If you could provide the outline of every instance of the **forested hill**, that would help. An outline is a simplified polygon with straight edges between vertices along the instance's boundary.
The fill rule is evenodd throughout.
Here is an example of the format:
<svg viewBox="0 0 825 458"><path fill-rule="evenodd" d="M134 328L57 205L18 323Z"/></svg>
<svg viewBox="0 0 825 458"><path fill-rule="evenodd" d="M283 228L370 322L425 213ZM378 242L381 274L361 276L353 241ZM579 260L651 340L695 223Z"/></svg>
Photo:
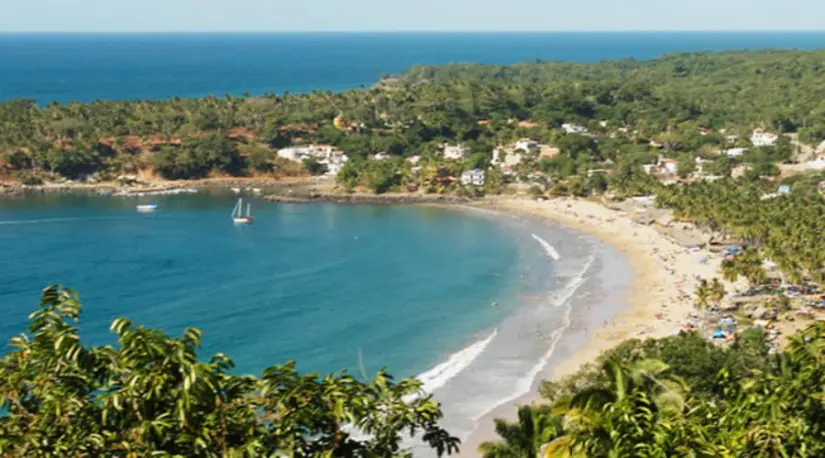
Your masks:
<svg viewBox="0 0 825 458"><path fill-rule="evenodd" d="M684 53L666 55L653 60L641 61L630 59L595 63L539 62L510 65L458 64L414 67L402 76L402 82L409 84L428 82L449 86L472 84L497 87L505 86L509 91L523 92L525 98L520 106L531 106L530 114L539 119L555 114L566 116L570 115L629 122L649 122L657 126L667 122L694 120L707 127L721 127L746 124L759 124L788 131L800 129L810 140L822 138L825 129L825 50L811 51L762 50L755 51ZM577 106L576 101L586 101L583 106Z"/></svg>
<svg viewBox="0 0 825 458"><path fill-rule="evenodd" d="M547 142L556 142L562 122L583 124L604 137L621 129L637 133L629 140L640 146L661 133L696 135L697 128L728 129L742 135L759 126L784 133L798 131L802 140L817 143L825 137L825 51L756 51L744 52L681 54L643 62L628 60L586 64L562 63L527 63L504 67L466 64L414 68L398 79L370 90L273 95L257 97L213 97L156 101L107 101L39 106L31 100L16 100L0 104L0 175L55 177L114 176L124 173L149 172L169 178L197 178L213 174L245 175L288 171L288 165L276 161L274 151L289 144L330 143L356 158L380 152L402 157L432 151L445 142L463 142L476 154L489 158L495 145L526 135ZM533 131L526 131L512 120L532 121Z"/></svg>

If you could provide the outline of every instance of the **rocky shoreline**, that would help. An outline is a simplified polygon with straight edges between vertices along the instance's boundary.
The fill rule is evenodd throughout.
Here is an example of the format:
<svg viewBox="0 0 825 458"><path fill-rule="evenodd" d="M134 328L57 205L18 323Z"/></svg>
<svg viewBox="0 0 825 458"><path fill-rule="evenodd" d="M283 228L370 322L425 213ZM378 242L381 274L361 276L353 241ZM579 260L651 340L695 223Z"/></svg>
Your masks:
<svg viewBox="0 0 825 458"><path fill-rule="evenodd" d="M473 199L449 195L429 194L394 193L378 194L356 193L310 192L311 193L279 194L268 195L262 198L271 202L304 204L309 203L320 203L324 202L342 204L384 204L388 205L407 204L437 203L464 204L473 202Z"/></svg>
<svg viewBox="0 0 825 458"><path fill-rule="evenodd" d="M14 182L0 182L0 197L12 197L27 194L42 194L47 193L70 194L127 194L156 193L193 188L200 190L209 189L249 188L280 189L286 190L293 189L302 189L308 186L313 186L317 184L311 180L287 181L265 178L250 178L246 179L208 179L185 181L162 181L146 183L138 185L124 185L114 182L90 183L52 183L40 185L26 185Z"/></svg>

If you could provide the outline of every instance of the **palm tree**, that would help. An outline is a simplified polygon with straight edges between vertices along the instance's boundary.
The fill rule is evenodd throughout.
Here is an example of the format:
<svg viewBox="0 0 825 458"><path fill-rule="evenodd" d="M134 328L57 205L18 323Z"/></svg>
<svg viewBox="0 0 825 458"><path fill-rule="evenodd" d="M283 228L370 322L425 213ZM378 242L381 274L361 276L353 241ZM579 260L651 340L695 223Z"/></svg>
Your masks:
<svg viewBox="0 0 825 458"><path fill-rule="evenodd" d="M536 458L544 446L564 434L561 418L554 416L550 413L550 406L544 405L531 406L526 405L518 407L518 420L512 423L501 419L495 419L495 431L502 440L498 441L485 442L479 445L478 450L484 458Z"/></svg>
<svg viewBox="0 0 825 458"><path fill-rule="evenodd" d="M574 395L561 398L554 403L553 412L565 415L570 424L568 434L550 445L551 455L580 454L587 456L628 456L630 450L652 446L657 430L672 416L681 414L684 408L684 394L686 387L682 380L669 374L669 366L658 360L648 359L626 362L609 359L602 364L600 371L600 381L580 390Z"/></svg>

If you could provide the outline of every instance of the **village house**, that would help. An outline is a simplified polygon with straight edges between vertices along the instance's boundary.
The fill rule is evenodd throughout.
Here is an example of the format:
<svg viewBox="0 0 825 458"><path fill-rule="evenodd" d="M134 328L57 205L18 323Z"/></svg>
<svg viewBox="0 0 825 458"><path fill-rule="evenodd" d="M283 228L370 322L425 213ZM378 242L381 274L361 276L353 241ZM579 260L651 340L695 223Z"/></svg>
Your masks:
<svg viewBox="0 0 825 458"><path fill-rule="evenodd" d="M390 155L384 152L378 152L380 153L376 153L373 157L374 160L385 160L390 158Z"/></svg>
<svg viewBox="0 0 825 458"><path fill-rule="evenodd" d="M583 135L588 133L588 129L583 126L571 123L564 123L561 127L564 132L568 134L578 134Z"/></svg>
<svg viewBox="0 0 825 458"><path fill-rule="evenodd" d="M738 135L726 135L725 139L727 143L736 143L739 138Z"/></svg>
<svg viewBox="0 0 825 458"><path fill-rule="evenodd" d="M461 184L466 186L470 185L479 186L483 186L485 182L485 171L478 169L474 169L472 170L468 170L463 172L460 178Z"/></svg>
<svg viewBox="0 0 825 458"><path fill-rule="evenodd" d="M750 150L747 148L743 148L739 147L737 148L730 148L723 151L723 153L729 157L730 158L736 158L741 156Z"/></svg>
<svg viewBox="0 0 825 458"><path fill-rule="evenodd" d="M815 151L816 151L817 154L825 154L825 140L823 140L818 146Z"/></svg>
<svg viewBox="0 0 825 458"><path fill-rule="evenodd" d="M777 134L766 132L762 129L755 129L751 137L751 143L757 147L770 146L774 146L778 138Z"/></svg>
<svg viewBox="0 0 825 458"><path fill-rule="evenodd" d="M336 148L330 145L309 145L305 146L283 148L277 151L277 156L284 159L300 162L312 158L325 165L327 169L326 175L336 175L348 160L348 156Z"/></svg>
<svg viewBox="0 0 825 458"><path fill-rule="evenodd" d="M666 158L660 156L655 164L643 164L642 168L645 173L655 175L672 175L678 173L678 160Z"/></svg>
<svg viewBox="0 0 825 458"><path fill-rule="evenodd" d="M455 145L445 144L443 146L443 157L446 159L462 160L465 159L469 152L467 148L461 144Z"/></svg>
<svg viewBox="0 0 825 458"><path fill-rule="evenodd" d="M526 152L539 149L539 144L537 141L527 138L522 138L515 142L513 146L513 150L523 150Z"/></svg>
<svg viewBox="0 0 825 458"><path fill-rule="evenodd" d="M414 165L418 163L420 161L420 157L419 155L415 155L407 158L406 157L406 162L407 162Z"/></svg>

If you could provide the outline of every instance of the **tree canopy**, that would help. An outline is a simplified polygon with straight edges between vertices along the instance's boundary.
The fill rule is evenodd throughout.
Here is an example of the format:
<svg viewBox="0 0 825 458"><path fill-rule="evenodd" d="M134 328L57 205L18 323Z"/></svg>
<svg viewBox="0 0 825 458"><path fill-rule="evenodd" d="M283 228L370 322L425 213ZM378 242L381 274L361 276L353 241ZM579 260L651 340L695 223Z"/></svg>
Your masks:
<svg viewBox="0 0 825 458"><path fill-rule="evenodd" d="M413 436L433 448L439 456L457 451L459 441L438 425L442 415L439 404L421 393L421 384L414 379L395 380L383 370L373 380L361 381L345 373L323 376L297 373L294 361L266 368L259 377L232 374L233 360L220 353L204 359L197 354L202 334L196 329L186 329L181 337L170 337L160 330L145 328L120 317L110 327L118 338L115 346L85 346L73 324L80 319L81 307L76 292L56 285L45 288L40 306L31 316L29 332L11 340L12 350L0 360L0 455L12 457L97 456L126 457L246 457L269 456L310 457L381 457L408 456L402 441Z"/></svg>

